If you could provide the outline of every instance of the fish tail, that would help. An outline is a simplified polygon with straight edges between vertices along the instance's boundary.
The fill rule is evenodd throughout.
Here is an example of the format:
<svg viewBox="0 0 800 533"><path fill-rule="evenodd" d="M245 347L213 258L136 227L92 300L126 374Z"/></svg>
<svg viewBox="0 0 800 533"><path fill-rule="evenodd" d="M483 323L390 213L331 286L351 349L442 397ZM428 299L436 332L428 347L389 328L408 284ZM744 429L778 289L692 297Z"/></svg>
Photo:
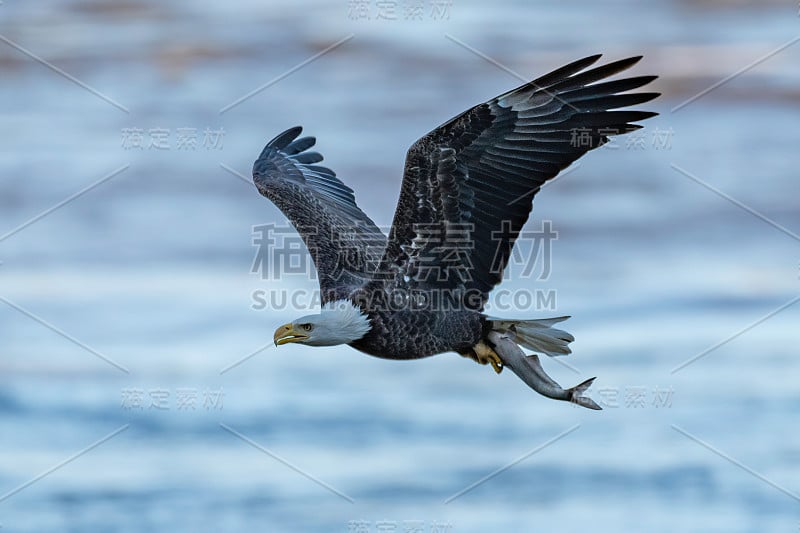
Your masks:
<svg viewBox="0 0 800 533"><path fill-rule="evenodd" d="M569 394L569 401L587 408L595 410L603 410L600 406L590 398L582 395L591 385L596 378L593 377L565 391Z"/></svg>

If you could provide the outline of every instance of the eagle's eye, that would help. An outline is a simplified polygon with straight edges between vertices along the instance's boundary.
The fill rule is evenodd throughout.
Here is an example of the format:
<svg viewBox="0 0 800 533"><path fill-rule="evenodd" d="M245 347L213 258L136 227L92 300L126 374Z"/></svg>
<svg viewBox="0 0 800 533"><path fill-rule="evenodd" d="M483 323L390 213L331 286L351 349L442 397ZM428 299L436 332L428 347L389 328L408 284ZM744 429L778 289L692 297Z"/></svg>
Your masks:
<svg viewBox="0 0 800 533"><path fill-rule="evenodd" d="M306 331L310 332L313 328L313 325L309 323L305 323L307 324L302 324L300 327L305 331Z"/></svg>

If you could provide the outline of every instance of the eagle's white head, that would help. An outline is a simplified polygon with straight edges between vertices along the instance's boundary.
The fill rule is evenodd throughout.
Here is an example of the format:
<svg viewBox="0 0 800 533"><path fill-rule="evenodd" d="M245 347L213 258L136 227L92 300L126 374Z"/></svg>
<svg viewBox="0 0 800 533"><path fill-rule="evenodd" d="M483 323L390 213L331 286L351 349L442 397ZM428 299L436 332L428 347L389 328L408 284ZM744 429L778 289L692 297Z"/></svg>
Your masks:
<svg viewBox="0 0 800 533"><path fill-rule="evenodd" d="M313 346L331 346L350 343L362 338L371 328L369 318L357 307L348 300L339 300L323 305L320 313L301 317L278 328L273 336L276 346L288 343L298 343Z"/></svg>

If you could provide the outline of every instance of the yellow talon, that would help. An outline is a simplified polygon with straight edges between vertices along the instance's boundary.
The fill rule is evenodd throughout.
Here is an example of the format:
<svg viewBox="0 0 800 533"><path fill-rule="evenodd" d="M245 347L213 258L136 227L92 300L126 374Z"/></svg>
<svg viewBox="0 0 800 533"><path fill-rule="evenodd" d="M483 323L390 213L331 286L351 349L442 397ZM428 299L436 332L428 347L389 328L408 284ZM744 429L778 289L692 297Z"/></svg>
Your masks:
<svg viewBox="0 0 800 533"><path fill-rule="evenodd" d="M473 347L474 358L470 353L470 357L480 364L484 365L491 364L496 373L500 374L505 366L499 356L494 351L494 350L484 343L480 342Z"/></svg>
<svg viewBox="0 0 800 533"><path fill-rule="evenodd" d="M488 357L494 370L497 374L501 373L504 367L503 362L496 353L492 352L492 354Z"/></svg>

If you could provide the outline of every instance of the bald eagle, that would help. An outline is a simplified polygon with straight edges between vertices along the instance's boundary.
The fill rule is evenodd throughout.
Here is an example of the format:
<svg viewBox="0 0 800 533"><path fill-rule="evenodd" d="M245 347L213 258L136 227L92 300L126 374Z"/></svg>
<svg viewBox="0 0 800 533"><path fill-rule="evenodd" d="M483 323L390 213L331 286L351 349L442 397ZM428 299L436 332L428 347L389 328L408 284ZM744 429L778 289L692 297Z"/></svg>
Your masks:
<svg viewBox="0 0 800 533"><path fill-rule="evenodd" d="M588 151L607 143L610 135L627 133L642 127L634 123L658 113L620 109L650 101L660 94L653 92L627 92L652 82L657 76L640 76L601 82L639 62L641 55L588 69L600 58L600 54L580 59L462 113L417 140L407 152L401 192L388 239L356 203L353 192L328 168L318 165L323 156L309 149L316 143L314 137L300 137L302 127L290 128L269 142L253 165L253 178L259 192L273 202L300 233L317 269L322 301L321 311L279 327L273 336L276 345L296 343L314 346L348 345L367 354L388 359L415 359L452 351L500 371L507 366L534 390L548 397L600 410L599 406L583 394L594 378L566 390L544 373L537 354L556 356L569 354L572 335L553 326L569 317L523 320L492 318L482 312L492 288L499 283L515 242L532 209L532 199L541 186ZM526 356L520 346L535 353Z"/></svg>

